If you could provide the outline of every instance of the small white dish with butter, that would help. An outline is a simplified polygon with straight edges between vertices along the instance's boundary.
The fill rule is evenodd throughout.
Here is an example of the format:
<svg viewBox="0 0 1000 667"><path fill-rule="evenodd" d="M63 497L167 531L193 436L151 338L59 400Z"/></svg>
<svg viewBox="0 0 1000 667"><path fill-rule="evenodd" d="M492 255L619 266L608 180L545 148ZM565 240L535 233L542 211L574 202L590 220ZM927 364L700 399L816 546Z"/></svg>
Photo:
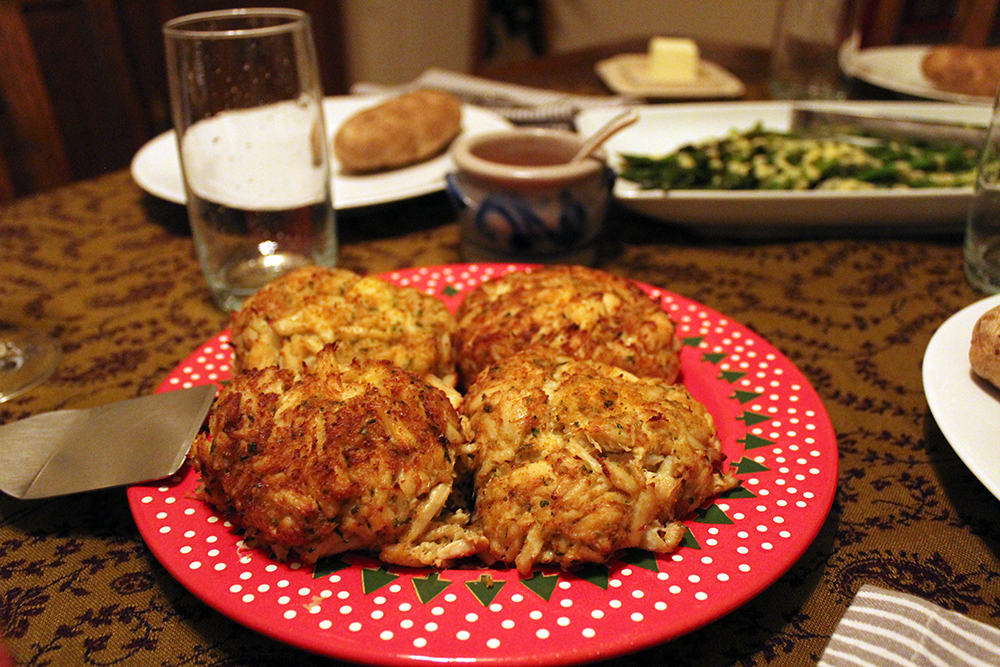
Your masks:
<svg viewBox="0 0 1000 667"><path fill-rule="evenodd" d="M745 86L736 76L715 63L701 59L697 45L693 40L686 38L652 37L646 54L621 54L598 62L595 66L596 72L609 87L616 93L645 98L695 99L738 98L745 94Z"/></svg>

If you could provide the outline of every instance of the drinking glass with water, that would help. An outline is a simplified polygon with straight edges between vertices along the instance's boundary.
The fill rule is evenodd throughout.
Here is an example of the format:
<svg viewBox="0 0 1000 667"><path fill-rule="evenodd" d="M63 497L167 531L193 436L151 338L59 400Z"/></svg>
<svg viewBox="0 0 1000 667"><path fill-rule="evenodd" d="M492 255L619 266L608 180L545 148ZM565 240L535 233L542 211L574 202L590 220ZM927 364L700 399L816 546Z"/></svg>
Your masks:
<svg viewBox="0 0 1000 667"><path fill-rule="evenodd" d="M213 297L222 309L233 310L265 283L296 267L313 264L331 266L336 262L337 242L328 145L322 106L322 89L308 14L288 9L238 9L194 14L169 21L164 28L173 118L184 177L189 217L197 254Z"/></svg>
<svg viewBox="0 0 1000 667"><path fill-rule="evenodd" d="M964 249L964 264L966 276L971 285L981 291L991 294L1000 292L1000 91L998 91L994 104L988 133L980 155L974 192L967 219Z"/></svg>

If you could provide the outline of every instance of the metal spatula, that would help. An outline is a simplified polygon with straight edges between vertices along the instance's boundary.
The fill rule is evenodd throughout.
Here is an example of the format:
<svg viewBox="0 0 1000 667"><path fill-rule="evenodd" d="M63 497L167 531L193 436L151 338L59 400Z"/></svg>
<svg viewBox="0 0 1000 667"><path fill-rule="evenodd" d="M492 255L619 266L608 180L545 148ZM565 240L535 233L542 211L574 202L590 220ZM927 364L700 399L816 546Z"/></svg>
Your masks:
<svg viewBox="0 0 1000 667"><path fill-rule="evenodd" d="M132 484L168 477L178 470L214 399L215 385L206 385L131 399L89 409L66 410L44 413L0 427L0 490L16 498L35 499Z"/></svg>

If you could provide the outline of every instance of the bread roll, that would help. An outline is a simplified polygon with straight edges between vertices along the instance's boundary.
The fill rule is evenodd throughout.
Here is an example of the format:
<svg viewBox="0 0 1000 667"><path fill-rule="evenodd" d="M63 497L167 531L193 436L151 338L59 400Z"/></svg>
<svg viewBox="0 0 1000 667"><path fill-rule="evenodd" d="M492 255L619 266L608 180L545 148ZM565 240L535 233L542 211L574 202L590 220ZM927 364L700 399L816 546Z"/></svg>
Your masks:
<svg viewBox="0 0 1000 667"><path fill-rule="evenodd" d="M923 73L937 88L949 92L973 96L994 97L1000 84L1000 48L976 48L957 45L940 45L931 47L922 62Z"/></svg>
<svg viewBox="0 0 1000 667"><path fill-rule="evenodd" d="M976 374L1000 388L1000 305L983 314L977 321L973 329L969 356L971 367Z"/></svg>
<svg viewBox="0 0 1000 667"><path fill-rule="evenodd" d="M359 173L389 170L424 161L442 152L461 130L461 103L453 96L442 92L426 90L405 94L359 112L348 118L336 133L333 142L334 153L344 171Z"/></svg>

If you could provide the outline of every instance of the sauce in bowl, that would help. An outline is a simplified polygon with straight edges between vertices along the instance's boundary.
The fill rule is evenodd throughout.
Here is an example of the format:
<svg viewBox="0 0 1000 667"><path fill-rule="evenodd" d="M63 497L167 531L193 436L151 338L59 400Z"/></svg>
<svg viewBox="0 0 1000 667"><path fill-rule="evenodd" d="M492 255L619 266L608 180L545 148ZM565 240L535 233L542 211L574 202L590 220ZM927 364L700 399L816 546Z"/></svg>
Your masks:
<svg viewBox="0 0 1000 667"><path fill-rule="evenodd" d="M594 261L610 190L609 171L600 152L580 160L571 161L583 143L581 136L569 131L538 128L517 128L458 138L450 151L457 170L448 176L448 190L459 209L462 256L467 261L519 261L590 264Z"/></svg>
<svg viewBox="0 0 1000 667"><path fill-rule="evenodd" d="M514 166L538 167L562 165L568 163L578 147L564 137L531 134L526 136L507 136L481 142L470 147L471 154L485 161Z"/></svg>

